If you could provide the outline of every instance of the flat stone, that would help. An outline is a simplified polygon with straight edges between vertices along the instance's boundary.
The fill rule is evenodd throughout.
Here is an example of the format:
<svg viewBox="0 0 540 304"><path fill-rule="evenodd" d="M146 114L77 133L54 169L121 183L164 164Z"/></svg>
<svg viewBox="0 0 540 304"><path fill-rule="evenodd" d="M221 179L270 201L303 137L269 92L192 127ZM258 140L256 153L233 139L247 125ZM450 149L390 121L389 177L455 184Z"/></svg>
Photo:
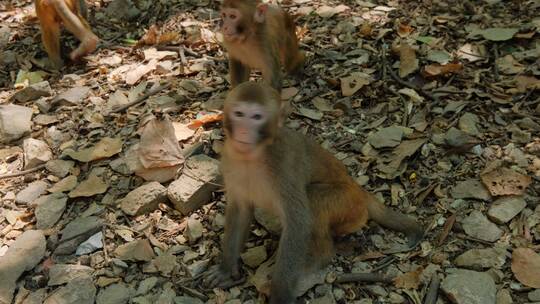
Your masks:
<svg viewBox="0 0 540 304"><path fill-rule="evenodd" d="M485 201L491 201L491 195L484 185L482 184L480 180L474 179L469 180L463 181L458 182L451 190L451 194L454 199L477 199Z"/></svg>
<svg viewBox="0 0 540 304"><path fill-rule="evenodd" d="M480 304L495 303L496 299L496 287L492 277L485 273L461 269L457 269L446 277L441 284L441 288L453 303L460 304Z"/></svg>
<svg viewBox="0 0 540 304"><path fill-rule="evenodd" d="M488 217L494 222L499 224L503 224L508 222L522 211L527 205L525 200L520 196L508 196L506 197L502 197L496 200L490 207L487 213Z"/></svg>
<svg viewBox="0 0 540 304"><path fill-rule="evenodd" d="M24 159L25 164L24 168L29 169L35 167L48 161L52 159L53 155L51 150L47 144L47 143L41 140L30 138L28 138L23 141Z"/></svg>
<svg viewBox="0 0 540 304"><path fill-rule="evenodd" d="M147 262L152 260L155 256L154 252L151 246L149 241L146 239L140 239L142 240L137 240L118 246L114 252L117 257L122 260L133 261L145 261Z"/></svg>
<svg viewBox="0 0 540 304"><path fill-rule="evenodd" d="M30 293L21 303L22 304L41 304L43 303L46 296L47 296L47 292L46 288L42 288Z"/></svg>
<svg viewBox="0 0 540 304"><path fill-rule="evenodd" d="M95 174L91 173L90 174L87 179L78 184L75 189L69 192L68 196L71 198L82 197L90 197L99 194L105 193L109 186L102 178Z"/></svg>
<svg viewBox="0 0 540 304"><path fill-rule="evenodd" d="M64 211L66 207L67 201L67 196L61 193L42 196L32 203L36 205L35 214L37 223L36 224L36 229L47 229L53 227L55 223L59 220Z"/></svg>
<svg viewBox="0 0 540 304"><path fill-rule="evenodd" d="M191 217L187 219L186 235L190 243L195 243L198 239L202 237L203 233L203 226L201 222L197 219L193 217Z"/></svg>
<svg viewBox="0 0 540 304"><path fill-rule="evenodd" d="M254 214L255 220L269 232L275 235L279 235L281 231L281 225L278 216L274 215L263 209L259 208L255 208Z"/></svg>
<svg viewBox="0 0 540 304"><path fill-rule="evenodd" d="M26 204L30 203L37 199L41 195L46 193L49 184L44 181L40 180L39 181L35 181L29 184L22 190L17 194L15 200L17 203Z"/></svg>
<svg viewBox="0 0 540 304"><path fill-rule="evenodd" d="M496 299L496 304L512 304L514 303L512 299L511 295L508 289L501 289L497 292Z"/></svg>
<svg viewBox="0 0 540 304"><path fill-rule="evenodd" d="M59 245L54 252L55 254L59 255L72 254L80 244L96 233L100 231L103 225L103 221L101 218L94 216L87 217L80 217L70 222L61 232L62 236Z"/></svg>
<svg viewBox="0 0 540 304"><path fill-rule="evenodd" d="M83 86L81 87L74 87L58 95L51 101L54 106L62 105L60 106L75 106L81 103L88 95L90 88Z"/></svg>
<svg viewBox="0 0 540 304"><path fill-rule="evenodd" d="M57 116L53 115L39 114L33 119L34 123L38 124L39 125L44 126L56 123L58 120Z"/></svg>
<svg viewBox="0 0 540 304"><path fill-rule="evenodd" d="M186 296L178 296L174 298L174 304L203 304L205 303L201 300L197 298Z"/></svg>
<svg viewBox="0 0 540 304"><path fill-rule="evenodd" d="M73 190L77 185L78 184L77 177L73 175L70 175L59 181L50 188L47 190L51 193L58 193L67 192Z"/></svg>
<svg viewBox="0 0 540 304"><path fill-rule="evenodd" d="M540 302L540 289L535 289L527 294L529 300L533 302Z"/></svg>
<svg viewBox="0 0 540 304"><path fill-rule="evenodd" d="M91 277L85 276L75 278L66 285L57 289L47 298L43 304L94 304L95 302L96 288L93 282Z"/></svg>
<svg viewBox="0 0 540 304"><path fill-rule="evenodd" d="M51 266L49 270L49 278L48 285L50 286L61 285L69 282L81 276L86 277L90 277L94 271L94 269L90 267L82 265L66 264L56 264Z"/></svg>
<svg viewBox="0 0 540 304"><path fill-rule="evenodd" d="M133 291L124 284L113 284L106 288L101 290L98 295L96 300L96 304L123 304L128 303L132 295Z"/></svg>
<svg viewBox="0 0 540 304"><path fill-rule="evenodd" d="M447 132L444 137L445 142L448 146L456 148L459 148L464 146L472 142L473 142L473 138L469 135L463 131L460 130L454 127L451 127Z"/></svg>
<svg viewBox="0 0 540 304"><path fill-rule="evenodd" d="M41 97L45 97L52 96L53 92L50 86L48 81L42 81L30 85L18 91L14 94L13 99L14 99L20 102L25 102L35 100Z"/></svg>
<svg viewBox="0 0 540 304"><path fill-rule="evenodd" d="M219 183L220 176L219 165L219 161L203 154L199 154L188 158L184 164L185 172L176 180L171 183L166 191L169 199L173 204L175 209L186 215L198 209L203 205L211 201L212 192L220 188L215 184Z"/></svg>
<svg viewBox="0 0 540 304"><path fill-rule="evenodd" d="M0 303L11 303L12 301L14 292L16 288L16 283L19 277L26 271L30 270L36 266L45 255L46 243L45 237L42 231L38 230L27 230L18 237L11 245L0 259Z"/></svg>
<svg viewBox="0 0 540 304"><path fill-rule="evenodd" d="M504 248L494 247L495 248L476 249L472 249L467 251L456 258L455 263L457 266L464 267L469 267L476 268L474 267L487 268L495 268L499 269L505 264L507 252Z"/></svg>
<svg viewBox="0 0 540 304"><path fill-rule="evenodd" d="M503 232L497 225L489 221L480 211L475 210L470 213L470 215L464 219L462 223L465 233L470 236L482 240L490 242L495 242L502 236Z"/></svg>
<svg viewBox="0 0 540 304"><path fill-rule="evenodd" d="M31 108L10 104L6 104L4 105L0 105L0 143L6 144L18 139L31 132L31 128L32 122L31 120L33 112Z"/></svg>
<svg viewBox="0 0 540 304"><path fill-rule="evenodd" d="M478 116L472 113L465 113L460 117L458 125L461 130L468 134L473 135L475 136L480 134L478 127L479 120Z"/></svg>
<svg viewBox="0 0 540 304"><path fill-rule="evenodd" d="M123 212L129 215L139 215L151 212L158 208L159 203L163 203L167 201L167 188L157 182L150 182L135 189L130 192L122 199L121 198L120 207Z"/></svg>
<svg viewBox="0 0 540 304"><path fill-rule="evenodd" d="M242 262L252 268L255 268L264 262L268 257L266 247L263 245L259 246L250 248L244 252L241 256Z"/></svg>
<svg viewBox="0 0 540 304"><path fill-rule="evenodd" d="M402 138L404 134L403 128L396 126L389 126L391 127L384 128L374 133L368 137L368 141L370 145L377 149L384 148L389 148L398 146L401 142Z"/></svg>
<svg viewBox="0 0 540 304"><path fill-rule="evenodd" d="M62 178L68 175L73 168L75 163L75 162L70 160L66 160L54 159L56 160L51 160L47 162L46 167L47 170L52 174L60 178Z"/></svg>

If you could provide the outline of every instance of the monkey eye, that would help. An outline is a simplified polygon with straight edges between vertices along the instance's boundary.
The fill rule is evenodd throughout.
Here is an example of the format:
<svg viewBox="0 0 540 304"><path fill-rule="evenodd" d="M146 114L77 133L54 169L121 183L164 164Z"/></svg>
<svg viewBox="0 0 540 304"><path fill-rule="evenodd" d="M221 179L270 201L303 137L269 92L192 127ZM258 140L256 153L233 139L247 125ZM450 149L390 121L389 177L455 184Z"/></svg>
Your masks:
<svg viewBox="0 0 540 304"><path fill-rule="evenodd" d="M260 114L255 114L251 117L255 120L260 120L262 119L262 115Z"/></svg>
<svg viewBox="0 0 540 304"><path fill-rule="evenodd" d="M244 113L240 111L235 111L234 114L235 116L240 118L243 117L244 117Z"/></svg>
<svg viewBox="0 0 540 304"><path fill-rule="evenodd" d="M229 17L231 20L235 20L237 16L233 14L230 14Z"/></svg>

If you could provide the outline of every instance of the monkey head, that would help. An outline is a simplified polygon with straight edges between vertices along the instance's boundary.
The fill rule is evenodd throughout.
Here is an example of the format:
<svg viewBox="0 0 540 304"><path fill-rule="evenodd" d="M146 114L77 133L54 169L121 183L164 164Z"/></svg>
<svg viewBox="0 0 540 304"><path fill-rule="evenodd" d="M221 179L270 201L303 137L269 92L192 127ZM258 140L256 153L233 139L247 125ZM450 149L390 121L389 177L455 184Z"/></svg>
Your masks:
<svg viewBox="0 0 540 304"><path fill-rule="evenodd" d="M283 124L284 116L283 104L279 93L274 89L266 84L249 81L239 85L229 92L225 101L223 122L226 138L226 143L238 153L243 154L249 154L263 148L267 145L271 144L277 133Z"/></svg>
<svg viewBox="0 0 540 304"><path fill-rule="evenodd" d="M221 32L225 40L229 42L242 42L254 33L258 23L261 24L265 22L265 15L268 8L268 4L259 1L239 0L224 0L221 6L220 12L221 20Z"/></svg>

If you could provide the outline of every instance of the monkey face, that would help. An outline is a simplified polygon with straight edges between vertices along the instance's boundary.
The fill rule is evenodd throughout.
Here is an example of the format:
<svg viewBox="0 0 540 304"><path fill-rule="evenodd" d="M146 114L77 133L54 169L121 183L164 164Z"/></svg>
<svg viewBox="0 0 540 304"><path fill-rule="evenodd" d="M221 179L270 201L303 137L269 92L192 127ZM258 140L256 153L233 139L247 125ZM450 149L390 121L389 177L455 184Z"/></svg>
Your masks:
<svg viewBox="0 0 540 304"><path fill-rule="evenodd" d="M256 103L239 101L232 104L227 115L228 121L227 125L229 133L229 138L234 148L239 152L244 153L252 151L259 144L269 136L267 130L269 127L269 111L261 105Z"/></svg>
<svg viewBox="0 0 540 304"><path fill-rule="evenodd" d="M221 8L221 31L226 41L234 42L239 41L243 41L246 36L246 24L247 20L242 14L240 10L236 8Z"/></svg>

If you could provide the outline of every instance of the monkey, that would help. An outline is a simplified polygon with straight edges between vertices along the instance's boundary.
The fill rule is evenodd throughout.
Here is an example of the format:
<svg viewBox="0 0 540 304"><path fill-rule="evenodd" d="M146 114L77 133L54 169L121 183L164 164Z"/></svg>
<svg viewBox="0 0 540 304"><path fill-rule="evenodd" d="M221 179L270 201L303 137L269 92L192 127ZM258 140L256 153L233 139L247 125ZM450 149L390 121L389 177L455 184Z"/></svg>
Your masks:
<svg viewBox="0 0 540 304"><path fill-rule="evenodd" d="M248 81L252 67L261 70L264 81L272 86L275 90L281 91L282 85L281 64L289 74L298 74L302 68L305 56L299 49L294 23L291 16L279 6L262 3L258 0L224 0L220 8L221 20L221 31L224 41L224 45L228 53L229 59L230 80L232 88L243 82Z"/></svg>
<svg viewBox="0 0 540 304"><path fill-rule="evenodd" d="M225 140L221 158L221 168L226 194L225 225L221 264L208 269L203 282L210 287L228 286L239 279L239 258L248 235L255 207L266 209L279 217L282 228L270 288L270 303L279 304L296 303L295 290L302 274L329 263L334 254L334 238L356 232L364 226L369 218L386 227L404 233L408 238L411 249L423 238L424 230L416 221L387 207L359 185L350 177L345 166L328 151L304 135L284 126L283 104L278 91L264 83L250 81L240 84L229 92L224 104L223 125Z"/></svg>
<svg viewBox="0 0 540 304"><path fill-rule="evenodd" d="M42 41L45 49L54 68L59 68L63 66L63 61L61 57L60 43L61 27L62 23L80 42L79 47L72 51L69 56L71 60L75 61L96 49L99 39L92 31L90 26L86 20L87 10L85 0L35 0L36 13L40 22Z"/></svg>

